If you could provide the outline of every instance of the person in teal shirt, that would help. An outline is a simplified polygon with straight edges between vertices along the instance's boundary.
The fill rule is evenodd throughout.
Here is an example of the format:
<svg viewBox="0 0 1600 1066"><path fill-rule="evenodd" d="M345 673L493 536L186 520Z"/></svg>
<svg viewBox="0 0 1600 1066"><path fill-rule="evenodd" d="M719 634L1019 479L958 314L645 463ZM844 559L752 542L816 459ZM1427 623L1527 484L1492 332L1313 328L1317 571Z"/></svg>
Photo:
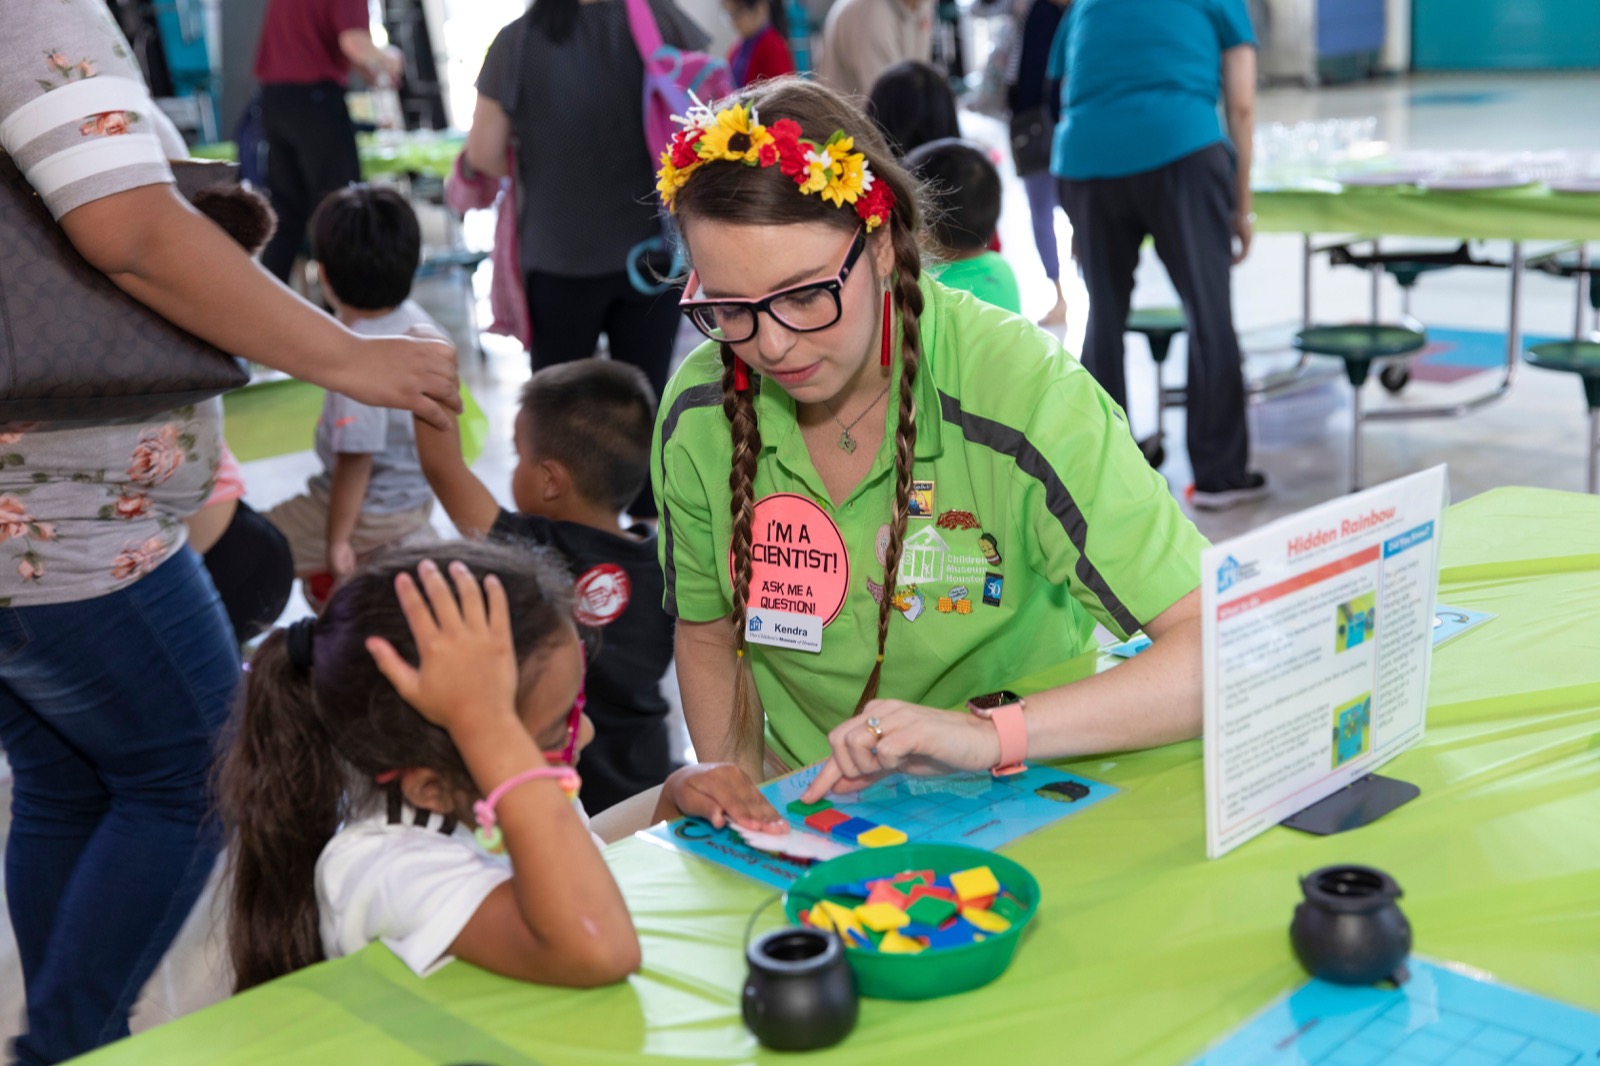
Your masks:
<svg viewBox="0 0 1600 1066"><path fill-rule="evenodd" d="M1056 31L1048 76L1062 79L1062 117L1054 137L1051 171L1059 178L1060 199L1072 223L1091 308L1081 361L1119 405L1126 404L1123 337L1141 246L1150 237L1181 299L1189 326L1187 444L1195 479L1194 504L1219 510L1265 495L1266 478L1248 468L1249 446L1239 348L1232 321L1230 265L1245 257L1251 238L1249 171L1256 63L1255 42L1244 0L1077 0ZM1218 116L1219 98L1226 101L1227 135Z"/></svg>
<svg viewBox="0 0 1600 1066"><path fill-rule="evenodd" d="M928 196L935 209L924 240L934 259L927 264L928 273L948 288L964 290L984 301L1016 314L1021 314L1020 294L1014 271L1000 254L988 249L1001 209L1001 185L998 171L980 148L959 139L946 137L918 147L906 155L906 165L928 185Z"/></svg>

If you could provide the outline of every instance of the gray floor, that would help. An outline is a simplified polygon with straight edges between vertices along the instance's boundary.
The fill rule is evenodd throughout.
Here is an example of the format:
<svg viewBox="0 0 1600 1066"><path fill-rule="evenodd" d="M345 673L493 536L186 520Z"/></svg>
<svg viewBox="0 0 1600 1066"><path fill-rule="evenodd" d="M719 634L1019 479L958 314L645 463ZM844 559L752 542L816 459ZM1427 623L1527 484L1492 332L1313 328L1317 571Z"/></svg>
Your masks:
<svg viewBox="0 0 1600 1066"><path fill-rule="evenodd" d="M1437 77L1350 88L1264 92L1257 111L1260 122L1376 115L1380 136L1401 148L1533 150L1600 147L1600 130L1576 104L1600 92L1600 75ZM1579 385L1566 376L1526 369L1507 398L1464 419L1381 423L1366 427L1368 484L1442 462L1449 464L1453 497L1459 500L1497 486L1516 484L1575 490L1583 488L1585 411ZM1195 515L1200 530L1218 540L1341 494L1347 482L1348 389L1338 376L1291 394L1262 399L1250 411L1256 463L1272 481L1270 499L1220 515ZM459 281L428 281L416 294L463 343L462 368L492 422L491 440L476 468L497 495L508 501L511 416L527 364L514 344L486 337L484 359L471 354L464 289ZM1236 317L1254 377L1281 365L1300 310L1300 240L1286 235L1260 235L1249 259L1234 274ZM143 1028L212 1001L222 994L214 902L208 895L141 1001L134 1027ZM1504 274L1488 271L1454 271L1423 281L1412 312L1432 325L1491 330L1504 329L1507 283ZM1025 312L1038 317L1053 297L1034 253L1023 190L1003 164L1007 180L1000 236L1022 286ZM1357 320L1366 315L1368 283L1364 275L1319 264L1314 273L1319 320ZM263 509L298 491L316 464L309 452L246 465L250 502ZM1572 330L1571 284L1530 274L1525 282L1524 329L1561 335ZM1153 429L1156 388L1151 363L1137 337L1129 340L1129 415L1139 436ZM21 1008L21 984L8 932L0 932L0 1039L14 1033ZM1491 377L1481 375L1455 386L1412 384L1397 402L1369 387L1368 403L1436 403L1482 387ZM1135 304L1148 307L1177 303L1158 261L1149 255L1141 267ZM1168 415L1169 448L1164 471L1178 496L1189 482L1180 411ZM1070 316L1062 334L1070 350L1081 342L1088 307L1081 284L1069 285ZM969 114L963 118L969 136L1004 151L1005 128L993 120ZM1181 378L1182 340L1169 361L1169 385ZM488 220L475 217L467 227L472 238L488 240ZM10 781L0 762L0 805L9 807ZM1384 292L1384 314L1398 313L1398 294L1390 287ZM1064 253L1070 233L1063 216L1057 228ZM305 610L297 600L289 615Z"/></svg>

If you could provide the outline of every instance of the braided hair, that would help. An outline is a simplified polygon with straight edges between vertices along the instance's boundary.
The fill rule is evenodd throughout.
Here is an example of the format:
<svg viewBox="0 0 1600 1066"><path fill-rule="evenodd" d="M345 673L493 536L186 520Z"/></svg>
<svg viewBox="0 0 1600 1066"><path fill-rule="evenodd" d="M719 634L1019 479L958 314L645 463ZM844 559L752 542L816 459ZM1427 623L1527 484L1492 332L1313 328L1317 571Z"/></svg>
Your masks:
<svg viewBox="0 0 1600 1066"><path fill-rule="evenodd" d="M782 78L764 82L741 96L769 124L785 117L799 124L805 136L823 143L835 129L850 135L878 181L887 182L896 202L886 228L895 257L891 291L899 319L901 368L894 447L895 477L882 597L879 603L876 659L857 704L857 711L877 695L908 517L916 438L915 384L921 357L919 317L922 312L919 191L918 183L897 161L874 124L844 96L817 83L796 78ZM733 444L729 479L732 526L733 627L739 661L730 734L737 749L747 750L760 740L761 723L750 695L752 681L745 663L745 624L752 565L752 530L755 510L754 483L762 441L750 389L736 388L736 357L730 344L721 345L723 404ZM675 212L687 232L698 219L749 225L826 224L851 233L861 225L855 211L828 204L819 197L797 194L794 182L776 167L703 166L676 192Z"/></svg>

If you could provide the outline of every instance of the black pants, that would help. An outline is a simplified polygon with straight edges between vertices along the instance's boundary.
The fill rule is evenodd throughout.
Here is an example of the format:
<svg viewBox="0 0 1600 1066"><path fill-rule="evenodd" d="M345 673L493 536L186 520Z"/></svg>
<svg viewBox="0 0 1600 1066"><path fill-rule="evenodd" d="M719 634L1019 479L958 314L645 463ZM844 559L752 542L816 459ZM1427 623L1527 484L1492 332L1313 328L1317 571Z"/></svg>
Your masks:
<svg viewBox="0 0 1600 1066"><path fill-rule="evenodd" d="M577 277L529 271L525 278L532 336L532 363L535 370L560 363L594 356L600 332L607 334L611 358L637 366L646 376L659 399L665 389L680 318L678 308L679 290L672 289L658 296L643 295L632 286L625 272L594 277ZM628 511L635 517L655 517L656 511L648 484Z"/></svg>
<svg viewBox="0 0 1600 1066"><path fill-rule="evenodd" d="M266 177L271 203L278 216L277 231L262 253L262 264L279 279L287 281L293 262L305 243L307 225L320 201L328 194L361 179L354 129L345 104L343 89L332 81L308 85L264 85L261 94L262 125L267 147Z"/></svg>
<svg viewBox="0 0 1600 1066"><path fill-rule="evenodd" d="M1214 490L1238 483L1246 472L1249 448L1241 359L1231 311L1232 221L1235 208L1235 172L1232 152L1221 142L1148 172L1118 178L1060 181L1061 201L1070 219L1090 301L1082 363L1117 403L1125 408L1124 333L1142 243L1149 235L1180 297L1188 323L1187 445L1197 488Z"/></svg>
<svg viewBox="0 0 1600 1066"><path fill-rule="evenodd" d="M203 561L221 598L238 644L242 645L270 627L282 613L288 601L295 576L291 552L287 541L278 529L241 500L231 522L223 534L203 557Z"/></svg>

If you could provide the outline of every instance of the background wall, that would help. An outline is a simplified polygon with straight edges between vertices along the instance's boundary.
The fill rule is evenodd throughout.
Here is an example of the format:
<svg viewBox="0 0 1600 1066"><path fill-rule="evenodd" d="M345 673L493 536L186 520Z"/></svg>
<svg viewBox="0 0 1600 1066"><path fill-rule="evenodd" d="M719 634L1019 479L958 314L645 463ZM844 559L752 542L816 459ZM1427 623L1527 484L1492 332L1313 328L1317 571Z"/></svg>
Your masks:
<svg viewBox="0 0 1600 1066"><path fill-rule="evenodd" d="M1600 67L1600 0L1414 0L1413 59L1416 70L1550 69Z"/></svg>

